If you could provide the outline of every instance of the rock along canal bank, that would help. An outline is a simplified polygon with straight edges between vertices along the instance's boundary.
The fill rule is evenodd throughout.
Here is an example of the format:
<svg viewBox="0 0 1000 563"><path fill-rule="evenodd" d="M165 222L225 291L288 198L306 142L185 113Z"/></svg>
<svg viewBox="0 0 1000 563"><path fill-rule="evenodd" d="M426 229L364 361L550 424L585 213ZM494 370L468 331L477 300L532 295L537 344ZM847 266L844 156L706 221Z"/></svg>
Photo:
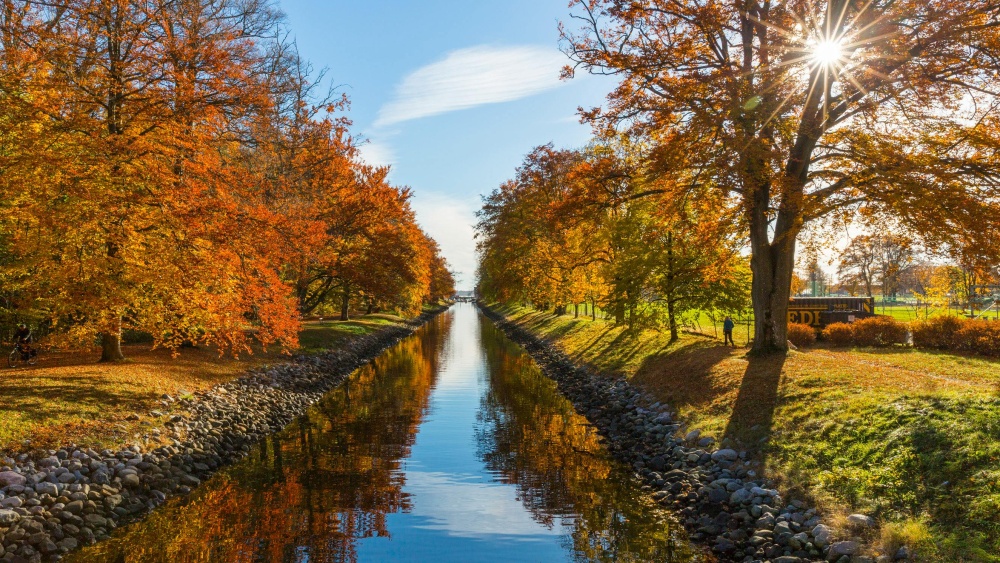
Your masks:
<svg viewBox="0 0 1000 563"><path fill-rule="evenodd" d="M724 449L711 451L697 445L698 436L677 436L680 426L669 406L656 403L625 380L599 376L575 364L562 352L483 304L479 304L481 310L512 340L524 347L546 376L557 382L559 389L606 438L612 455L631 466L657 501L677 514L689 532L692 541L708 546L720 561L799 563L814 561L834 561L838 563L871 563L874 559L859 554L862 546L856 539L838 540L816 512L800 500L786 503L779 492L757 477L747 461L747 452Z"/></svg>
<svg viewBox="0 0 1000 563"><path fill-rule="evenodd" d="M67 448L39 455L19 454L16 459L0 458L0 562L52 561L77 548L107 538L116 527L137 519L166 501L171 496L188 494L216 471L246 456L253 445L268 435L281 430L354 371L406 337L446 309L428 312L404 325L397 325L354 339L341 348L317 355L297 356L287 363L256 369L239 378L177 402L184 413L172 416L166 427L183 439L147 452L137 445L119 451Z"/></svg>

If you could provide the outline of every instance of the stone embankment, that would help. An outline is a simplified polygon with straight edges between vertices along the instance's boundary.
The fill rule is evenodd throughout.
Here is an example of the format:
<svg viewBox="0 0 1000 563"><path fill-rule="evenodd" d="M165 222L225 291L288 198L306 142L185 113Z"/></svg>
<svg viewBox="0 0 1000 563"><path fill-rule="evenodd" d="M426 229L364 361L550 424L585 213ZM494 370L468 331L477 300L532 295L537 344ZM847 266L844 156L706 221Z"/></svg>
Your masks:
<svg viewBox="0 0 1000 563"><path fill-rule="evenodd" d="M164 426L172 444L145 451L138 445L117 452L69 447L39 455L22 454L13 459L0 457L0 562L53 561L77 547L106 538L117 527L148 512L173 495L186 494L219 469L246 456L255 442L285 427L355 370L404 338L440 311L426 313L406 326L393 326L353 340L345 347L319 355L294 357L290 362L251 371L241 378L189 397L164 397L176 412Z"/></svg>
<svg viewBox="0 0 1000 563"><path fill-rule="evenodd" d="M832 529L822 523L816 511L800 501L785 502L780 493L757 476L747 460L747 453L730 449L707 450L712 441L700 437L696 430L679 437L680 425L668 406L654 402L626 381L597 376L585 368L575 365L565 354L499 314L481 305L480 310L513 340L526 349L547 376L556 381L561 391L574 405L608 439L610 452L620 460L631 465L659 503L675 511L695 542L707 545L719 560L783 563L800 563L810 561L834 561L840 563L861 563L875 561L859 554L861 545L857 538L838 541Z"/></svg>

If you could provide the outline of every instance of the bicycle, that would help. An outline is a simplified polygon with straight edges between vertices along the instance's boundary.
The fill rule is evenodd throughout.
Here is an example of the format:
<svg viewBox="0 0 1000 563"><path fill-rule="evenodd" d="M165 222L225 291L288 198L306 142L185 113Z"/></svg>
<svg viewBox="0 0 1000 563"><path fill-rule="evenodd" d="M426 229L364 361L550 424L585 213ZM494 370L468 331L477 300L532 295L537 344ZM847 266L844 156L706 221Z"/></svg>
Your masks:
<svg viewBox="0 0 1000 563"><path fill-rule="evenodd" d="M7 362L9 367L14 368L23 363L29 365L34 365L37 360L37 351L28 344L16 344L8 356Z"/></svg>

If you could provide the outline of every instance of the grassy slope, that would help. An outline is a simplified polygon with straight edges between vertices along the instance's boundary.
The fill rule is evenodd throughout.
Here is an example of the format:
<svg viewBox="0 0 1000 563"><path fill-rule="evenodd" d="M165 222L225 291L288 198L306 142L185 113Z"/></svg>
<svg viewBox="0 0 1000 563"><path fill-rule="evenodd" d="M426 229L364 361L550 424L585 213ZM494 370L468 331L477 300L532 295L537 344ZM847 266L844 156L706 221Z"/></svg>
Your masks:
<svg viewBox="0 0 1000 563"><path fill-rule="evenodd" d="M98 364L99 352L67 353L42 353L36 366L16 369L0 368L0 449L20 450L24 440L30 439L33 447L49 448L72 442L102 447L119 446L141 434L158 421L148 417L140 421L126 420L131 413L143 414L156 409L164 410L159 398L164 394L177 395L183 392L196 392L237 377L252 367L284 360L285 356L274 349L235 359L210 349L182 349L176 359L166 350L149 350L148 345L125 346L126 362L118 364ZM402 319L389 315L370 315L346 322L326 321L306 323L300 337L301 351L309 353L338 346L348 339L375 331Z"/></svg>
<svg viewBox="0 0 1000 563"><path fill-rule="evenodd" d="M539 334L556 341L568 354L602 371L626 376L676 408L684 421L727 444L751 449L764 474L778 482L794 498L807 498L822 508L834 522L847 513L863 511L881 520L881 538L869 538L893 551L902 542L918 548L923 560L950 561L999 561L1000 541L1000 361L907 349L873 350L810 349L781 358L747 359L743 351L721 347L715 339L688 335L672 345L664 335L649 331L633 337L607 323L507 307L504 312Z"/></svg>

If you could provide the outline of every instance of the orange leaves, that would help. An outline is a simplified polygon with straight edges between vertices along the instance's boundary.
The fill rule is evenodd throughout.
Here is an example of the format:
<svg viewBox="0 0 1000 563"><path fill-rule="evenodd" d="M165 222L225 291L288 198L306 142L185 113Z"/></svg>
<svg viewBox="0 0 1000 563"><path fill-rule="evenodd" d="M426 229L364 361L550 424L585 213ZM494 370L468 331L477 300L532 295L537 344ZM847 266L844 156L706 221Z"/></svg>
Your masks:
<svg viewBox="0 0 1000 563"><path fill-rule="evenodd" d="M317 96L309 66L272 35L280 16L263 3L195 0L71 0L54 12L36 3L13 3L19 11L0 20L0 89L14 94L0 109L0 139L9 150L0 155L3 172L0 202L0 280L13 289L11 305L50 319L63 331L91 343L99 332L105 342L116 341L121 327L150 332L158 345L175 347L186 341L214 343L234 352L250 351L250 338L294 348L305 294L332 277L387 302L401 295L400 307L412 311L427 293L432 252L427 238L417 228L404 191L386 183L387 171L357 163L348 119L328 113L346 108L346 98Z"/></svg>

